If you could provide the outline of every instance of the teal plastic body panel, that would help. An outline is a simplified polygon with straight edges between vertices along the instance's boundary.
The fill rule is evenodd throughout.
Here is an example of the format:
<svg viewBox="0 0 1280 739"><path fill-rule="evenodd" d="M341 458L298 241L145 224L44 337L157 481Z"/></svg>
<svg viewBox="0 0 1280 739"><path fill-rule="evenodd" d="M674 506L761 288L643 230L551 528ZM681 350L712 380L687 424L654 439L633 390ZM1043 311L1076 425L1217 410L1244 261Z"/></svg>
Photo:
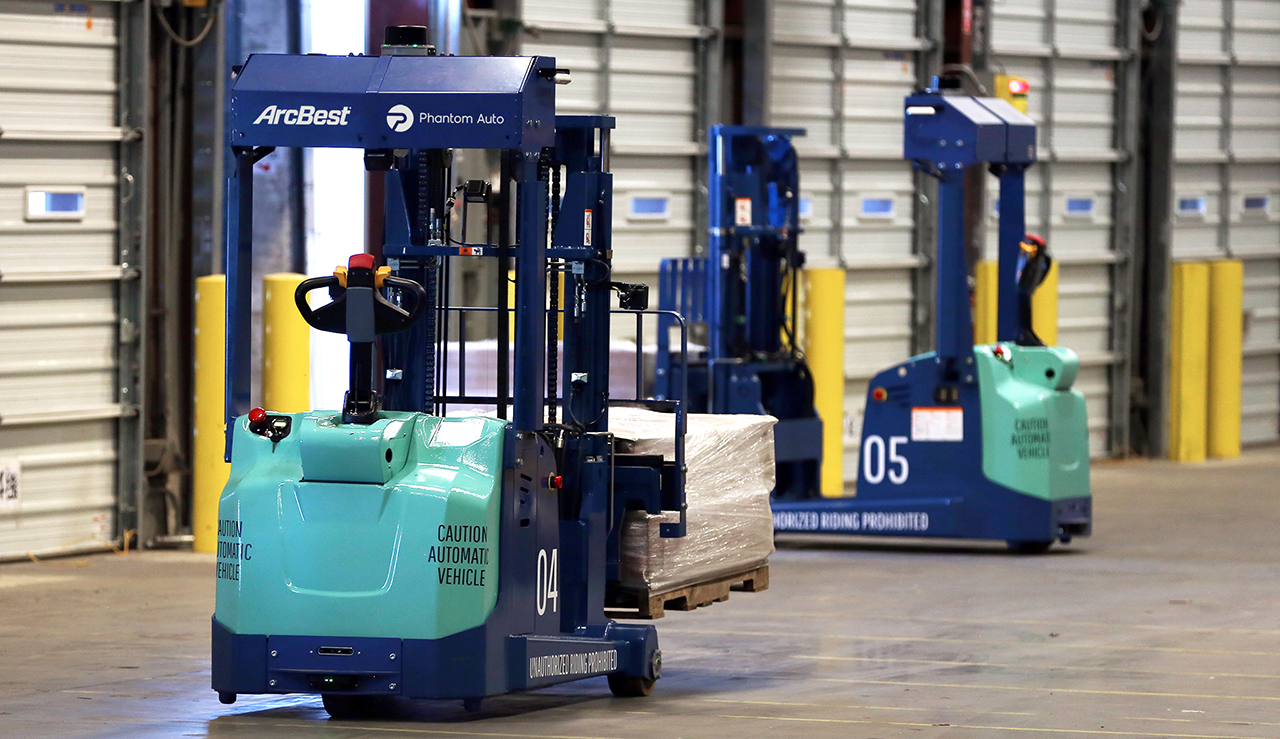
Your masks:
<svg viewBox="0 0 1280 739"><path fill-rule="evenodd" d="M293 432L277 443L249 431L246 417L237 418L230 479L220 500L216 620L234 633L437 639L482 625L494 609L498 588L499 521L505 422L486 418L444 419L424 414L383 412L383 419L367 427L337 426L340 413L320 411L292 415Z"/></svg>
<svg viewBox="0 0 1280 739"><path fill-rule="evenodd" d="M341 415L311 414L303 415L299 422L299 450L303 479L311 481L385 484L405 468L411 435L415 425L415 419L407 414L386 413L383 418L367 425L341 424Z"/></svg>
<svg viewBox="0 0 1280 739"><path fill-rule="evenodd" d="M1088 496L1090 464L1085 399L1080 391L1073 388L1080 361L1074 351L1061 347L1023 347L1010 342L976 346L974 352L981 392L983 471L987 479L1021 493L1048 501Z"/></svg>

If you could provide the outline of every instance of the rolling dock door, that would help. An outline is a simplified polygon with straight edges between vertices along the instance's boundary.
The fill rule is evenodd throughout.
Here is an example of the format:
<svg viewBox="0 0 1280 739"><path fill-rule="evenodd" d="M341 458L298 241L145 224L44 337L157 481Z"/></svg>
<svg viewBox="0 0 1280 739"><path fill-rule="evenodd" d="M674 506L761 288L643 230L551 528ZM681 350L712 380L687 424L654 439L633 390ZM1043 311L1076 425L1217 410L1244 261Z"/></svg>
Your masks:
<svg viewBox="0 0 1280 739"><path fill-rule="evenodd" d="M1175 260L1240 259L1244 264L1244 327L1241 440L1245 444L1280 440L1280 4L1263 0L1184 0L1179 10L1172 210L1173 256Z"/></svg>
<svg viewBox="0 0 1280 739"><path fill-rule="evenodd" d="M102 1L88 5L0 0L0 347L0 560L101 547L135 525L142 470L138 417L140 356L143 143L137 133L145 91L145 5Z"/></svg>
<svg viewBox="0 0 1280 739"><path fill-rule="evenodd" d="M991 66L995 72L1024 78L1031 84L1027 110L1037 125L1039 162L1026 173L1026 229L1045 236L1059 268L1058 343L1079 353L1081 367L1075 386L1086 396L1092 456L1124 454L1128 446L1131 319L1127 297L1132 294L1132 249L1135 237L1137 184L1135 158L1138 105L1137 10L1129 0L1074 0L1069 3L1038 0L995 0L992 5ZM985 259L997 259L998 182L989 176Z"/></svg>
<svg viewBox="0 0 1280 739"><path fill-rule="evenodd" d="M662 258L691 256L700 242L697 224L706 217L699 210L704 201L706 126L715 121L706 101L717 100L716 87L707 84L705 44L718 42L719 34L706 26L713 17L718 25L719 3L694 0L527 0L523 3L520 53L555 56L558 66L571 69L570 84L557 89L557 110L562 114L617 115L617 127L612 134L610 169L614 176L613 227L614 279L650 284L651 307L657 307L657 266ZM614 331L631 338L635 329L615 322Z"/></svg>
<svg viewBox="0 0 1280 739"><path fill-rule="evenodd" d="M933 215L927 201L931 185L902 158L903 98L938 70L941 5L930 0L879 0L870 3L845 0L778 0L773 11L771 125L806 128L809 134L794 141L801 160L802 226L800 241L810 266L842 266L847 269L845 331L845 484L850 493L855 482L863 412L869 382L875 373L932 345L928 315L931 287L927 256L933 248Z"/></svg>

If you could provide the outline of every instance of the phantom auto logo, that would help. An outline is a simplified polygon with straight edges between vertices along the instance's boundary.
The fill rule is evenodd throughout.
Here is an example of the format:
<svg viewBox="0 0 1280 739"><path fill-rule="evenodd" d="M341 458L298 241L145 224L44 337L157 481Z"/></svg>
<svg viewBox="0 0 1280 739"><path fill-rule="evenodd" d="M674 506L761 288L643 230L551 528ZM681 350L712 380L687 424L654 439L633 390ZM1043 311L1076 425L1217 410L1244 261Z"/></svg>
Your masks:
<svg viewBox="0 0 1280 739"><path fill-rule="evenodd" d="M406 106L402 104L398 104L389 109L386 120L389 128L396 132L404 132L410 129L413 124L413 112Z"/></svg>

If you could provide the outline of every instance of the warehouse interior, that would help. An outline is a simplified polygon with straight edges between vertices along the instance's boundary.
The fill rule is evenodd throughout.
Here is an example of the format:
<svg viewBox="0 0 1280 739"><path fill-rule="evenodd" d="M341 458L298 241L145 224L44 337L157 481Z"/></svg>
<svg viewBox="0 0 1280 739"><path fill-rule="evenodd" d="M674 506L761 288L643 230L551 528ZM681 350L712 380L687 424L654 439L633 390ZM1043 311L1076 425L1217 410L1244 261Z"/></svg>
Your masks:
<svg viewBox="0 0 1280 739"><path fill-rule="evenodd" d="M1264 0L118 0L88 3L0 0L0 543L0 737L230 736L689 737L890 736L1279 738L1280 428L1280 3Z"/></svg>

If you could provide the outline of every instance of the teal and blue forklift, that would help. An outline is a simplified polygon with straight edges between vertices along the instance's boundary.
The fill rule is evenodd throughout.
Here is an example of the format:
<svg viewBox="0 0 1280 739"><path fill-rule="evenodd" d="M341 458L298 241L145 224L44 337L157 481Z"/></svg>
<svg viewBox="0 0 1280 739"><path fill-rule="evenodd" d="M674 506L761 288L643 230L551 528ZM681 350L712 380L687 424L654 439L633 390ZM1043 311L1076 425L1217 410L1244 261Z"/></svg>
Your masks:
<svg viewBox="0 0 1280 739"><path fill-rule="evenodd" d="M1024 173L1036 160L1034 123L1004 100L942 93L937 84L905 98L904 158L937 180L936 349L879 372L869 384L858 459L856 496L823 499L819 487L821 421L813 407L813 385L796 338L796 275L805 261L798 247L800 186L792 140L801 130L713 126L709 156L711 220L708 257L663 262L660 305L707 324L707 350L690 355L687 368L679 370L659 330L657 396L687 399L693 411L772 414L777 417L778 482L772 498L775 531L1000 540L1018 552L1039 552L1091 533L1088 432L1084 396L1073 387L1080 362L1071 349L1045 346L1031 329L1031 296L1049 270L1050 258L1043 238L1025 232ZM998 342L975 347L964 241L964 173L971 167L988 167L999 179ZM682 396L675 380L689 387Z"/></svg>
<svg viewBox="0 0 1280 739"><path fill-rule="evenodd" d="M225 704L244 694L318 693L333 716L361 715L388 697L461 699L471 711L487 696L604 675L616 696L647 696L662 672L655 627L606 619L604 606L618 586L620 522L628 509L667 514L661 537L684 537L684 404L608 397L610 312L648 313L643 290L611 280L610 116L555 116L555 84L567 74L551 57L439 57L425 42L425 28L391 28L383 56L253 55L238 71L227 99L235 166L230 178L227 262L227 454L232 474L220 500L216 611L212 623L212 686ZM306 280L297 288L296 305L311 327L345 335L350 345L349 386L340 409L283 414L251 407L250 350L254 163L279 146L356 148L386 183L384 263L358 253L331 275ZM608 408L623 401L672 412L676 458L621 453L608 429ZM498 327L496 394L445 391L444 367L467 373L466 346L446 340L469 319ZM498 299L493 307L459 307L450 302L450 262L475 258L495 259ZM501 161L498 181L454 184L449 162L453 149L496 149ZM469 242L449 229L450 212L459 202L491 210L489 234ZM548 319L548 269L564 274L563 361L556 367L559 321ZM495 417L448 417L449 406L492 405ZM514 309L508 309L509 272L514 269ZM313 291L328 291L330 303L306 299ZM623 295L622 309L610 309L613 292Z"/></svg>

